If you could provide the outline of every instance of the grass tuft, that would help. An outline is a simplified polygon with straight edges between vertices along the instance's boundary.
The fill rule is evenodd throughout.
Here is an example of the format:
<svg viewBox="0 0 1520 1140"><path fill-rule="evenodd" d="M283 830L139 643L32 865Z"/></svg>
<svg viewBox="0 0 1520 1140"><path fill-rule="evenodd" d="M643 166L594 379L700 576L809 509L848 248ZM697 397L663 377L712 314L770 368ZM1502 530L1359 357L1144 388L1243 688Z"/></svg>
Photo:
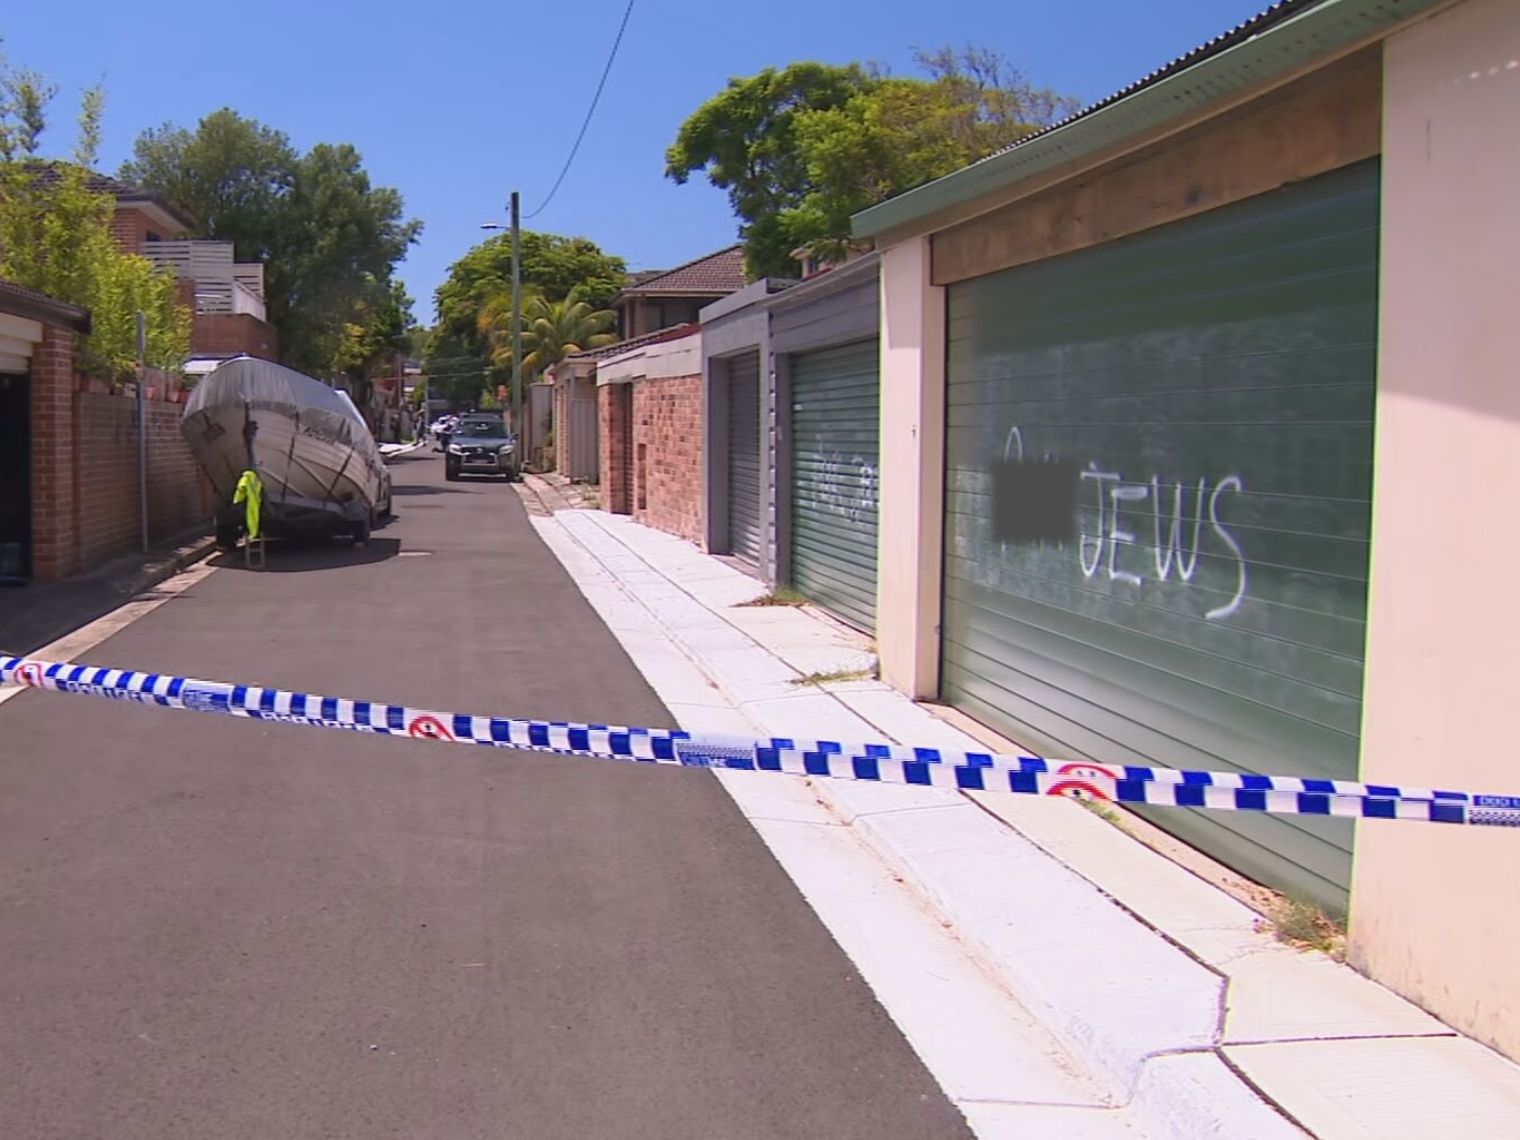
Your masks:
<svg viewBox="0 0 1520 1140"><path fill-rule="evenodd" d="M745 602L737 603L741 607L753 607L784 606L796 607L808 604L808 598L789 587L783 586Z"/></svg>
<svg viewBox="0 0 1520 1140"><path fill-rule="evenodd" d="M1258 929L1270 932L1279 942L1301 950L1317 950L1339 961L1345 959L1345 931L1341 925L1312 903L1282 896L1273 904L1266 917L1258 922Z"/></svg>
<svg viewBox="0 0 1520 1140"><path fill-rule="evenodd" d="M793 686L818 685L876 679L877 670L873 667L868 669L842 670L810 673L789 681Z"/></svg>

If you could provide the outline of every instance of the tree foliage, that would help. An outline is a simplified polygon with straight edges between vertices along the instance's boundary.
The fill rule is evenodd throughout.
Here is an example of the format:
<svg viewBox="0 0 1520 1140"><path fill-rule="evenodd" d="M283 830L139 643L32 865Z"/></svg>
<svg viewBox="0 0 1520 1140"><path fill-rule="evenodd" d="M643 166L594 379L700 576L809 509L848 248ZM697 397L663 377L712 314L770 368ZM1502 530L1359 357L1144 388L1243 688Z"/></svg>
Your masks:
<svg viewBox="0 0 1520 1140"><path fill-rule="evenodd" d="M704 170L711 184L727 190L746 248L746 269L752 277L791 276L796 269L789 253L793 247L780 219L797 206L813 186L794 134L800 118L841 106L871 83L870 76L859 64L842 67L803 61L778 70L770 67L751 77L730 80L726 88L703 104L684 122L666 154L666 176L682 184L693 174Z"/></svg>
<svg viewBox="0 0 1520 1140"><path fill-rule="evenodd" d="M350 320L346 321L334 357L334 368L356 379L367 379L379 372L388 371L390 363L398 356L406 354L410 349L411 301L400 282L392 282L388 289L356 303Z"/></svg>
<svg viewBox="0 0 1520 1140"><path fill-rule="evenodd" d="M599 309L583 299L579 289L572 289L565 297L553 301L539 291L524 299L521 337L523 352L522 368L525 378L539 375L566 356L613 343L617 336L611 331L617 316L611 309ZM478 328L492 347L492 360L496 367L510 369L512 358L512 314L510 296L498 294L485 304L478 319Z"/></svg>
<svg viewBox="0 0 1520 1140"><path fill-rule="evenodd" d="M120 174L172 203L192 220L200 237L232 241L239 260L264 262L269 321L279 330L284 361L297 369L322 375L342 370L348 331L356 310L381 307L391 288L394 269L421 232L421 222L405 219L402 198L395 189L373 186L356 149L346 144L319 144L303 155L296 153L283 133L225 108L202 119L194 132L169 125L145 132L135 142L133 159L124 165Z"/></svg>
<svg viewBox="0 0 1520 1140"><path fill-rule="evenodd" d="M926 77L894 77L875 67L798 64L735 81L697 110L683 125L667 156L667 175L678 182L703 169L712 183L728 190L746 245L746 262L752 275L788 276L796 271L791 252L800 247L826 257L839 255L850 243L850 217L856 212L983 158L1075 110L1076 101L1035 87L997 52L971 47L914 53Z"/></svg>
<svg viewBox="0 0 1520 1140"><path fill-rule="evenodd" d="M146 314L146 364L168 370L180 368L188 354L190 311L178 304L174 277L143 258L121 252L110 230L116 202L109 194L90 188L90 173L98 149L103 97L97 89L85 93L78 125L78 139L70 161L47 160L41 156L41 141L55 88L34 72L8 69L0 59L0 277L90 310L93 330L78 343L81 367L116 380L132 375L137 359L136 313Z"/></svg>
<svg viewBox="0 0 1520 1140"><path fill-rule="evenodd" d="M480 322L488 306L510 314L511 249L509 236L503 233L476 245L450 267L448 278L436 291L437 321L425 358L428 373L434 380L434 392L460 405L469 401L483 381L493 386L510 382L510 351L502 355ZM573 292L594 310L604 309L628 279L624 260L605 253L590 239L524 230L520 236L525 311L530 298L536 295L550 302L563 300Z"/></svg>

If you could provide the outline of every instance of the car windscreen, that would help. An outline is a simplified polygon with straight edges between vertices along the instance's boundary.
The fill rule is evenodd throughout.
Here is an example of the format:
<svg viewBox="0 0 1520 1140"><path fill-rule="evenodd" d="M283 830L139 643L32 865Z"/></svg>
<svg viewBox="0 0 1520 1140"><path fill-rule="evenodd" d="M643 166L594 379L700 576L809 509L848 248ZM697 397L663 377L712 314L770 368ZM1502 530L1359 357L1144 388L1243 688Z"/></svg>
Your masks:
<svg viewBox="0 0 1520 1140"><path fill-rule="evenodd" d="M458 434L500 438L505 436L505 431L503 423L500 419L466 419L458 426Z"/></svg>

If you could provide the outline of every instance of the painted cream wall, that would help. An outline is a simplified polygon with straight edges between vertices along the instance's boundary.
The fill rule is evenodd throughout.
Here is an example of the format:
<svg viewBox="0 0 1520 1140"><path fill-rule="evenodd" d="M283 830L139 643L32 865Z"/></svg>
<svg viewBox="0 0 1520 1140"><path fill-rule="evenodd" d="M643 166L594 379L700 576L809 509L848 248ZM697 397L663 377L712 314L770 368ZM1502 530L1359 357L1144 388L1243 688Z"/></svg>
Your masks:
<svg viewBox="0 0 1520 1140"><path fill-rule="evenodd" d="M881 375L880 474L878 540L877 643L883 679L920 700L937 697L943 513L945 371L946 346L944 289L930 284L930 240L923 236L884 250L881 260Z"/></svg>
<svg viewBox="0 0 1520 1140"><path fill-rule="evenodd" d="M1520 560L1520 525L1512 486L1520 469L1520 4L1512 0L1467 0L1397 34L1386 43L1379 386L1362 770L1364 779L1520 794L1514 711L1520 696L1520 612L1508 577ZM1351 910L1351 954L1355 964L1452 1024L1520 1060L1520 831L1364 822L1359 827Z"/></svg>
<svg viewBox="0 0 1520 1140"><path fill-rule="evenodd" d="M600 361L597 371L598 386L640 378L660 379L701 375L702 367L700 333L693 333L685 337L645 346Z"/></svg>

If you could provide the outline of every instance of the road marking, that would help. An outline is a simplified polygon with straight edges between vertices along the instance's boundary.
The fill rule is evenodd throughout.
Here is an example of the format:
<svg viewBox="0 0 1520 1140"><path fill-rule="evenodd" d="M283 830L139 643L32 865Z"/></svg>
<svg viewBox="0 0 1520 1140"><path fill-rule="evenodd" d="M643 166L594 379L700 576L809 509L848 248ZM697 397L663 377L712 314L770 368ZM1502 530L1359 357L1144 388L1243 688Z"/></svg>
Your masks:
<svg viewBox="0 0 1520 1140"><path fill-rule="evenodd" d="M138 594L116 609L36 650L34 654L40 658L71 663L117 633L199 583L215 571L216 567L208 564L209 555L177 574ZM24 692L26 686L0 683L0 705Z"/></svg>

